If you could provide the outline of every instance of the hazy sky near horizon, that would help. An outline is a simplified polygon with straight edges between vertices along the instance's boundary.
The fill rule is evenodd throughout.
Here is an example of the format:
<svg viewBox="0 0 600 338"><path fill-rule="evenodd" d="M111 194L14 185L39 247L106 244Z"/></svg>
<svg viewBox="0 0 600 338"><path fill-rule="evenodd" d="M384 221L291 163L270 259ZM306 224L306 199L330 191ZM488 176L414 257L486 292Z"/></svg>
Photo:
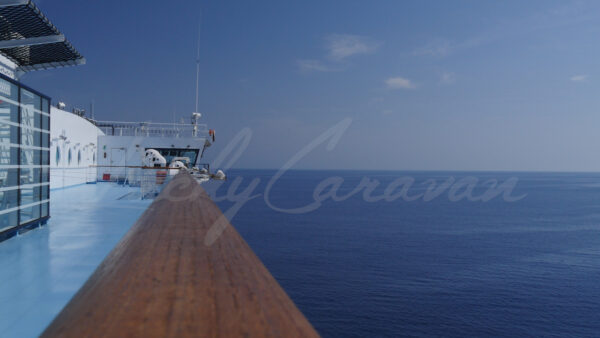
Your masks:
<svg viewBox="0 0 600 338"><path fill-rule="evenodd" d="M349 118L353 121L332 150L320 145L294 166L300 168L467 170L600 171L600 43L600 1L259 1L143 1L97 1L37 0L38 6L88 60L84 66L28 73L21 80L58 101L85 108L94 100L97 119L166 122L187 118L194 109L196 45L200 18L200 109L204 122L217 131L217 142L206 154L210 161L244 128L252 133L251 143L234 166L250 168L278 168L334 124Z"/></svg>

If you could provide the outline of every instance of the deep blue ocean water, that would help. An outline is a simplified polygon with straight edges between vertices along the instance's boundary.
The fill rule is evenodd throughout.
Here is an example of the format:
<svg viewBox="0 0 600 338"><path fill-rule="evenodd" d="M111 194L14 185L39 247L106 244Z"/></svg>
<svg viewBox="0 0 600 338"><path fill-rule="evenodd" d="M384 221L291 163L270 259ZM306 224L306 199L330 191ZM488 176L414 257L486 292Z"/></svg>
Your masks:
<svg viewBox="0 0 600 338"><path fill-rule="evenodd" d="M423 192L433 178L439 184L451 177L464 183L478 180L472 196L480 196L491 184L486 180L495 179L500 183L512 178L517 178L511 196L527 195L518 201L505 201L501 195L485 202L468 200L453 201L447 190L429 202L422 199L367 202L361 192L343 201L326 200L319 208L307 213L292 214L274 210L267 205L264 197L265 187L276 171L260 170L228 170L229 180L220 187L207 186L217 200L243 179L235 191L239 194L254 178L261 181L252 194L262 195L245 203L233 218L232 223L319 332L325 337L407 336L599 336L600 329L600 174L455 172L313 171L289 171L273 184L268 201L279 208L294 208L311 204L316 187L327 178L341 177L344 182L337 192L338 197L353 190L365 176L381 183L370 195L381 195L390 183L401 177L409 177L415 180L407 195L413 196ZM221 200L217 203L225 213L232 205L232 201ZM453 193L459 196L468 188L463 185Z"/></svg>

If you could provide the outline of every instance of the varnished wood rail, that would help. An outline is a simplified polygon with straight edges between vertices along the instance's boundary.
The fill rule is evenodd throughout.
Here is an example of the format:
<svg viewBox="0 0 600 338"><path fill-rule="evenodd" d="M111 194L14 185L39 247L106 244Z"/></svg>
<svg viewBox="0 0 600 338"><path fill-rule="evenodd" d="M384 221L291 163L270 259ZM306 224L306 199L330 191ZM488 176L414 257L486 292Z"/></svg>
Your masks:
<svg viewBox="0 0 600 338"><path fill-rule="evenodd" d="M105 259L83 286L43 333L42 337L283 337L313 337L318 335L311 325L238 233L229 223L201 186L187 172L181 172L170 182L130 230Z"/></svg>

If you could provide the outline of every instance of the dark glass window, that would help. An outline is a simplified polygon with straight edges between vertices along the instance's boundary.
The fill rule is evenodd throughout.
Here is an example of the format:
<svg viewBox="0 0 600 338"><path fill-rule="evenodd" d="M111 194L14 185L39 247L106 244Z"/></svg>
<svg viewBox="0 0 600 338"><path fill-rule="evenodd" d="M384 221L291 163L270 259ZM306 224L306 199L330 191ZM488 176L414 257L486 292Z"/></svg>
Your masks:
<svg viewBox="0 0 600 338"><path fill-rule="evenodd" d="M0 79L0 98L3 98L5 100L0 100L0 121L10 121L15 123L19 123L18 116L18 87L15 85L3 79Z"/></svg>
<svg viewBox="0 0 600 338"><path fill-rule="evenodd" d="M31 206L20 209L20 224L24 224L39 218L40 216L40 209L39 205L33 205L35 206Z"/></svg>
<svg viewBox="0 0 600 338"><path fill-rule="evenodd" d="M21 89L21 124L27 126L41 128L41 114L37 111L41 110L41 97L24 89Z"/></svg>
<svg viewBox="0 0 600 338"><path fill-rule="evenodd" d="M49 204L48 202L41 204L41 217L45 217L49 215Z"/></svg>
<svg viewBox="0 0 600 338"><path fill-rule="evenodd" d="M21 128L21 145L41 147L41 140L42 132L33 129L27 128Z"/></svg>
<svg viewBox="0 0 600 338"><path fill-rule="evenodd" d="M18 154L19 148L15 146L12 146L8 143L0 143L0 165L14 165L18 164Z"/></svg>
<svg viewBox="0 0 600 338"><path fill-rule="evenodd" d="M18 174L18 169L14 168L10 169L0 168L0 188L4 188L9 187L16 186L18 181L17 172Z"/></svg>
<svg viewBox="0 0 600 338"><path fill-rule="evenodd" d="M160 149L152 148L159 152L166 159L167 165L170 164L175 157L188 157L191 166L195 165L198 154L198 150L190 149L184 148L186 149Z"/></svg>
<svg viewBox="0 0 600 338"><path fill-rule="evenodd" d="M41 199L49 199L49 169L40 166L49 164L49 151L39 149L49 147L49 133L41 130L49 131L50 123L49 117L50 101L31 91L22 88L8 80L0 77L0 189L0 232L39 219L41 215L49 216L49 203L40 203ZM21 209L9 212L2 212L21 207ZM20 168L10 168L15 165L20 165Z"/></svg>
<svg viewBox="0 0 600 338"><path fill-rule="evenodd" d="M41 201L40 200L41 196L41 187L37 187L29 188L21 188L21 200L20 205L26 205ZM38 204L33 206L26 207L20 210L20 224L23 224L40 217L40 208Z"/></svg>
<svg viewBox="0 0 600 338"><path fill-rule="evenodd" d="M18 211L14 211L8 213L0 214L0 232L6 230L7 230L16 226L18 221Z"/></svg>
<svg viewBox="0 0 600 338"><path fill-rule="evenodd" d="M18 101L18 87L11 83L0 78L0 144L18 144L18 126L9 125L7 122L18 123L19 121L18 115L19 111L17 103ZM0 164L15 164L10 162L11 157L7 148L1 155L0 153Z"/></svg>
<svg viewBox="0 0 600 338"><path fill-rule="evenodd" d="M21 168L21 172L20 174L21 180L21 184L31 184L40 183L41 175L41 168Z"/></svg>
<svg viewBox="0 0 600 338"><path fill-rule="evenodd" d="M21 149L21 159L20 164L23 165L41 165L41 151L39 150L27 149Z"/></svg>
<svg viewBox="0 0 600 338"><path fill-rule="evenodd" d="M10 190L0 191L0 212L6 210L6 209L10 209L18 206L18 189L12 189L14 190ZM0 221L0 228L2 228L3 227ZM16 221L15 223L12 225L16 225Z"/></svg>
<svg viewBox="0 0 600 338"><path fill-rule="evenodd" d="M44 130L49 130L50 128L49 123L50 125L50 117L46 115L42 115L42 124L41 128ZM42 111L49 114L50 110L49 105L50 103L47 99L43 98L42 99Z"/></svg>
<svg viewBox="0 0 600 338"><path fill-rule="evenodd" d="M41 182L49 182L49 169L47 166L46 168L42 168L42 175Z"/></svg>

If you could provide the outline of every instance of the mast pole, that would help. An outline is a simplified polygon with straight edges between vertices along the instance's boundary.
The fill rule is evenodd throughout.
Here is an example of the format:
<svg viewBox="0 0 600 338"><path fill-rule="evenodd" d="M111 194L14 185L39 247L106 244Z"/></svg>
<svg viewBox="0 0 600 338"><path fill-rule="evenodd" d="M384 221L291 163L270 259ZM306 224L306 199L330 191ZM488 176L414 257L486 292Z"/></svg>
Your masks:
<svg viewBox="0 0 600 338"><path fill-rule="evenodd" d="M196 88L195 109L196 114L198 111L199 89L199 82L200 62L200 30L201 26L199 20L198 38L197 49L196 70Z"/></svg>

